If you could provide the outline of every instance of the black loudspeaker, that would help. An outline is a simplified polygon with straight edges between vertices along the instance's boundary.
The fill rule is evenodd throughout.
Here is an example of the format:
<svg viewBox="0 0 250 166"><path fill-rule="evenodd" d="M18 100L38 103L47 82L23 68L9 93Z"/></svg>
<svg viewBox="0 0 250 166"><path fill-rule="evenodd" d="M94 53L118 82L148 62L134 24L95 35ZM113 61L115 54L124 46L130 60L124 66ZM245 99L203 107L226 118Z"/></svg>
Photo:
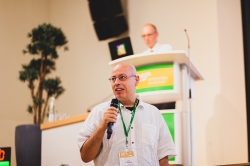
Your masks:
<svg viewBox="0 0 250 166"><path fill-rule="evenodd" d="M121 14L123 13L121 1L119 0L89 0L89 6L90 12L92 19L94 22L94 26L97 36L99 40L104 40L110 38L119 36L119 35L128 30L128 26L124 16Z"/></svg>
<svg viewBox="0 0 250 166"><path fill-rule="evenodd" d="M121 14L123 13L122 6L120 0L89 0L89 7L91 16L93 21L99 21L108 17L112 17L116 15Z"/></svg>
<svg viewBox="0 0 250 166"><path fill-rule="evenodd" d="M95 30L97 34L99 40L104 40L110 38L119 36L122 33L128 30L128 26L127 24L124 16L120 16L116 17L100 21L96 21L94 24Z"/></svg>

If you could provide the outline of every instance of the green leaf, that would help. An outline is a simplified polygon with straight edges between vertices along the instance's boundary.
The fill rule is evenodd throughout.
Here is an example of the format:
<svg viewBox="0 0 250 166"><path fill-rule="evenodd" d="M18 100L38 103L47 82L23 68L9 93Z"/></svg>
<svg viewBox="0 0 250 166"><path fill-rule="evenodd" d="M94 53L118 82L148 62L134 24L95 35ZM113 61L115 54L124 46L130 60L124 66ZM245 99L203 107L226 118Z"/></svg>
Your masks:
<svg viewBox="0 0 250 166"><path fill-rule="evenodd" d="M30 104L29 106L28 104L27 111L32 114L33 112L33 108Z"/></svg>
<svg viewBox="0 0 250 166"><path fill-rule="evenodd" d="M25 70L19 71L19 77L20 81L26 82L24 81L33 81L39 78L38 77L39 72L36 70L28 68L23 69Z"/></svg>
<svg viewBox="0 0 250 166"><path fill-rule="evenodd" d="M53 59L59 58L58 57L58 56L56 48L64 45L68 43L65 36L60 28L53 27L51 24L47 24L45 23L41 25L40 25L36 28L32 29L32 33L28 33L28 37L31 38L31 43L27 45L27 50L24 51L28 52L33 55L36 54L41 54L44 56L49 56Z"/></svg>
<svg viewBox="0 0 250 166"><path fill-rule="evenodd" d="M51 79L47 79L43 81L43 89L47 92L48 96L53 96L54 94L55 98L56 98L60 96L65 90L60 84L61 84L61 81L59 77L54 78L56 79L49 78Z"/></svg>
<svg viewBox="0 0 250 166"><path fill-rule="evenodd" d="M44 100L42 99L40 99L35 96L33 96L33 102L38 106L43 104L44 102Z"/></svg>

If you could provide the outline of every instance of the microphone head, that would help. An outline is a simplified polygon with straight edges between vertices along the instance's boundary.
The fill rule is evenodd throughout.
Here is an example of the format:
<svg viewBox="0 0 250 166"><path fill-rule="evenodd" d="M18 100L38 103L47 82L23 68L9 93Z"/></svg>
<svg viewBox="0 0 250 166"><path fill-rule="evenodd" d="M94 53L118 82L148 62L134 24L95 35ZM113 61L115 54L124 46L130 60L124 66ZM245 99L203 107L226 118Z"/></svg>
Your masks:
<svg viewBox="0 0 250 166"><path fill-rule="evenodd" d="M114 123L113 122L109 122L108 124L107 133L107 139L110 139L111 135L113 131L113 127ZM117 98L113 98L111 101L110 107L113 107L118 108L118 99Z"/></svg>
<svg viewBox="0 0 250 166"><path fill-rule="evenodd" d="M118 99L117 98L113 98L111 101L110 107L113 107L118 108Z"/></svg>

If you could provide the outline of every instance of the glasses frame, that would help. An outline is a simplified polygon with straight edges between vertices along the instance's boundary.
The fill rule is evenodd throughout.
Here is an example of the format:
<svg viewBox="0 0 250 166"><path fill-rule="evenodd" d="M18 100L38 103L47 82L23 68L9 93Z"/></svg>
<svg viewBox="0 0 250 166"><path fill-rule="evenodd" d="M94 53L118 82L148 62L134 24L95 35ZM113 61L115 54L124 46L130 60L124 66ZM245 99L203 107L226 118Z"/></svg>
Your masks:
<svg viewBox="0 0 250 166"><path fill-rule="evenodd" d="M115 83L118 78L119 80L120 81L125 81L129 78L132 77L136 77L136 75L131 75L129 76L125 75L121 75L117 77L111 77L108 79L111 83ZM121 78L124 77L126 78Z"/></svg>
<svg viewBox="0 0 250 166"><path fill-rule="evenodd" d="M156 34L156 31L153 32L148 34L144 34L141 36L142 38L151 37Z"/></svg>

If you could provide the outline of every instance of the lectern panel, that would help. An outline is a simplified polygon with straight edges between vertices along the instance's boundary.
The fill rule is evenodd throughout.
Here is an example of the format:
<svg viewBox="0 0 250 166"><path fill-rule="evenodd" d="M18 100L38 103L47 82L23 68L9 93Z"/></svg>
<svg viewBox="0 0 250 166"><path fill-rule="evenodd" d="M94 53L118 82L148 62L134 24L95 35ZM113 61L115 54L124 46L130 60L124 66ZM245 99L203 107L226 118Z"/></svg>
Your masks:
<svg viewBox="0 0 250 166"><path fill-rule="evenodd" d="M172 164L182 164L182 153L181 134L181 126L180 111L178 110L161 110L161 113L168 127L173 140L175 144L177 156L169 159L169 163Z"/></svg>
<svg viewBox="0 0 250 166"><path fill-rule="evenodd" d="M140 82L136 89L136 92L139 93L154 91L167 90L173 90L174 86L174 82L173 78L174 76L173 63L163 63L165 64L160 64L150 65L136 68L137 72L137 73L140 77Z"/></svg>
<svg viewBox="0 0 250 166"><path fill-rule="evenodd" d="M136 67L137 73L140 77L140 82L137 87L136 89L136 93L140 95L144 101L154 104L159 103L174 101L180 99L180 72L179 65L176 63L164 63L160 64L147 65L140 67Z"/></svg>

